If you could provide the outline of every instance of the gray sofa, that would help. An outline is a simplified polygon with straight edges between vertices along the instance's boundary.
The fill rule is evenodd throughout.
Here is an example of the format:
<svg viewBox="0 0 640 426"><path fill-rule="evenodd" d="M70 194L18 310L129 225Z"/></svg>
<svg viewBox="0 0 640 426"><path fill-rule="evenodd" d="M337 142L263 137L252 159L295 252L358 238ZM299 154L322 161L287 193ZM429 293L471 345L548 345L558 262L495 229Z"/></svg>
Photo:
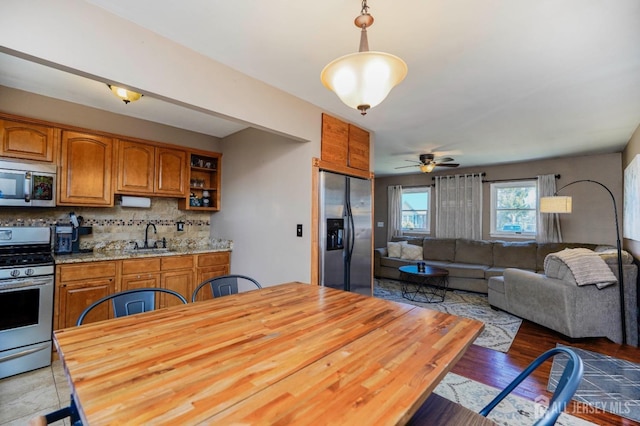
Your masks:
<svg viewBox="0 0 640 426"><path fill-rule="evenodd" d="M585 247L592 250L596 248L597 244L563 243L549 243L539 244L534 241L528 242L517 242L419 237L399 237L392 240L394 242L405 241L409 244L421 246L423 250L420 261L424 261L427 265L443 268L449 270L449 288L484 293L488 293L488 282L491 277L502 276L506 268L515 268L538 272L544 271L544 260L547 254L559 251L565 248ZM399 267L416 263L420 260L406 259L388 256L388 251L386 247L374 249L374 276L378 278L400 279Z"/></svg>
<svg viewBox="0 0 640 426"><path fill-rule="evenodd" d="M449 288L484 293L488 293L489 303L493 306L556 331L571 338L596 337L606 337L618 344L622 339L620 315L619 288L617 284L600 289L593 285L579 287L573 282L544 276L544 261L548 254L558 252L566 248L584 247L595 251L599 247L595 244L482 241L451 239L404 237L393 239L422 247L422 259L406 259L388 256L387 248L376 248L374 254L374 275L378 278L401 279L398 267L423 261L429 265L444 268L449 271ZM638 347L637 267L629 255L623 267L624 281L627 343ZM606 262L617 277L617 258L607 257Z"/></svg>
<svg viewBox="0 0 640 426"><path fill-rule="evenodd" d="M620 296L618 284L599 289L594 285L578 286L572 281L548 277L544 274L518 269L507 268L502 277L490 277L488 297L490 305L551 329L571 338L606 337L616 343L622 343L622 331L620 309ZM626 332L627 343L638 347L637 276L637 266L633 264L623 264ZM617 262L608 264L613 273L618 277Z"/></svg>

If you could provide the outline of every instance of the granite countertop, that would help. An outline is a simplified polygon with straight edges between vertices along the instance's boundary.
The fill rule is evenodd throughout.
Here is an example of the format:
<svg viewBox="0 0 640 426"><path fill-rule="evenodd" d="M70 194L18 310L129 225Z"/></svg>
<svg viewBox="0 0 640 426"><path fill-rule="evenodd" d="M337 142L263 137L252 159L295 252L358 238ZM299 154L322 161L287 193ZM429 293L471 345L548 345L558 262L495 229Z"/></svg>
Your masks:
<svg viewBox="0 0 640 426"><path fill-rule="evenodd" d="M181 255L222 252L228 252L232 251L232 246L223 248L199 247L192 248L184 247L167 250L158 249L154 250L142 250L138 252L130 250L115 250L93 251L85 253L63 254L54 255L55 264L64 264L90 262L128 259L152 257L174 256Z"/></svg>

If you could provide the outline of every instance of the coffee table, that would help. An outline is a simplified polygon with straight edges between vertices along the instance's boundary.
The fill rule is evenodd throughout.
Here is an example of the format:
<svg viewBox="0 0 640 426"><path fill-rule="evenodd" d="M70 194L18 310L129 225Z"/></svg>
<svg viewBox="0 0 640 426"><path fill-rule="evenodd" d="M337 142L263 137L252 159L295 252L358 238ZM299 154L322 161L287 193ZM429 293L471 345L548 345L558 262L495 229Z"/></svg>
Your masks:
<svg viewBox="0 0 640 426"><path fill-rule="evenodd" d="M430 303L439 303L444 301L448 284L448 276L449 272L445 269L426 265L424 271L419 273L417 265L407 265L399 267L403 297L409 300Z"/></svg>

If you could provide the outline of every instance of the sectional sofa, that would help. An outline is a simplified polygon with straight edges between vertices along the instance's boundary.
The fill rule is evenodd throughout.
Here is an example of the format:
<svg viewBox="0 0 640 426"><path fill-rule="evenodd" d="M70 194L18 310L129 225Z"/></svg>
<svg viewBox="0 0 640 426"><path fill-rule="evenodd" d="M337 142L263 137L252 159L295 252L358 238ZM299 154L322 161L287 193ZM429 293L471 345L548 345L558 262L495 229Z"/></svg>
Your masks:
<svg viewBox="0 0 640 426"><path fill-rule="evenodd" d="M384 247L374 249L374 275L378 278L401 279L398 267L424 261L427 265L440 267L449 270L449 288L488 294L489 303L493 306L549 328L571 338L594 337L604 336L615 342L623 340L620 319L619 285L613 285L600 289L593 285L579 286L568 277L554 278L545 275L545 258L550 254L562 251L566 248L586 248L600 252L602 247L595 244L567 243L508 242L502 241L409 237L395 238ZM637 267L629 254L625 253L623 263L627 342L638 346L637 279ZM617 276L617 259L614 254L603 256L612 272Z"/></svg>

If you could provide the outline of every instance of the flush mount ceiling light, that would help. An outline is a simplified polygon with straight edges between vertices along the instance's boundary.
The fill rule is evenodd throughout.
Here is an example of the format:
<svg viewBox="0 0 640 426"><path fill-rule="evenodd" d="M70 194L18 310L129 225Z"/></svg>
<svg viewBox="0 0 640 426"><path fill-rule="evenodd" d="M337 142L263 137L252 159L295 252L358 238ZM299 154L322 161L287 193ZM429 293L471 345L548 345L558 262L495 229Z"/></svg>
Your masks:
<svg viewBox="0 0 640 426"><path fill-rule="evenodd" d="M366 114L367 110L381 103L387 96L393 87L400 83L405 77L407 73L407 64L397 56L383 52L369 51L367 33L366 29L373 24L374 19L368 12L367 1L363 0L361 13L354 21L355 25L361 29L359 52L340 57L327 65L321 72L321 80L325 87L335 92L345 104L360 111L362 115Z"/></svg>
<svg viewBox="0 0 640 426"><path fill-rule="evenodd" d="M126 104L139 100L143 95L139 93L132 91L119 87L107 84L111 91L118 97Z"/></svg>

